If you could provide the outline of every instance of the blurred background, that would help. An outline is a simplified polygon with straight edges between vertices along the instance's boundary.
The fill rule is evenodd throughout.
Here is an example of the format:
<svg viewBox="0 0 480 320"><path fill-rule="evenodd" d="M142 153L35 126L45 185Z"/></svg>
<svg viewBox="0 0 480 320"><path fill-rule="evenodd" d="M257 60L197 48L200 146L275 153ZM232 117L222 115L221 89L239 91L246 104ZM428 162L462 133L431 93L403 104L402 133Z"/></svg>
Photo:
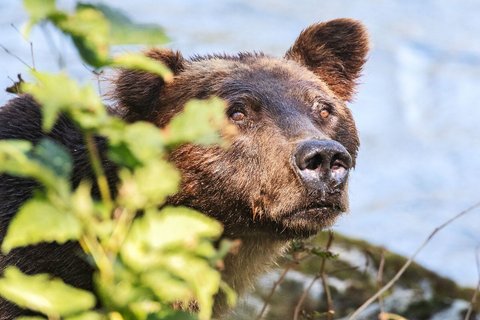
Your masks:
<svg viewBox="0 0 480 320"><path fill-rule="evenodd" d="M433 229L457 213L480 200L480 107L480 0L399 0L329 1L307 0L295 1L261 0L184 0L135 0L111 0L102 2L120 9L137 22L158 24L164 26L172 41L169 46L182 51L185 56L216 52L235 53L239 51L255 50L281 57L303 28L313 23L340 17L349 17L361 20L368 27L373 45L355 101L351 105L362 141L359 159L351 180L351 211L337 222L333 229L347 235L367 240L404 255L412 254ZM476 210L450 225L435 237L418 257L419 263L466 286L474 286L478 280L474 250L480 243L480 210ZM19 72L28 80L28 65L33 66L29 42L17 31L27 19L20 0L0 0L0 101L2 105L13 96L2 90L12 84ZM34 63L38 70L55 71L65 67L79 79L93 80L92 73L80 62L68 40L55 34L48 28L35 28L29 40L33 43ZM75 1L58 1L59 5L67 8L74 5ZM118 50L134 50L138 48L121 48Z"/></svg>

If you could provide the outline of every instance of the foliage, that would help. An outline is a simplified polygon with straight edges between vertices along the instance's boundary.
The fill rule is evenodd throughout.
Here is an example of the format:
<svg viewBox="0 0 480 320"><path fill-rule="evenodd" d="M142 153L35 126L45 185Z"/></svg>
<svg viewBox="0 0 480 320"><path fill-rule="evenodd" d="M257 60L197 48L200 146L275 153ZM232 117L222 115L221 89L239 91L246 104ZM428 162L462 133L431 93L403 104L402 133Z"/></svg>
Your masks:
<svg viewBox="0 0 480 320"><path fill-rule="evenodd" d="M44 139L34 145L27 141L9 140L0 141L0 173L36 179L41 186L30 200L24 204L12 220L1 248L4 255L18 247L34 245L40 242L57 242L78 241L96 268L95 276L96 295L73 287L46 274L26 275L14 267L8 267L0 281L0 295L18 305L38 312L52 319L63 317L67 319L210 319L214 296L222 287L231 302L234 298L232 291L221 280L219 271L214 267L228 250L228 243L220 243L220 251L216 250L212 242L220 237L223 227L217 222L191 209L180 207L164 207L166 198L178 190L180 176L175 167L166 160L170 151L184 143L215 144L221 143L219 129L224 126L224 102L218 99L189 102L184 112L177 115L164 130L144 121L128 124L110 115L106 110L101 99L90 84L81 86L65 73L55 74L32 71L36 83L22 83L22 90L31 95L42 105L43 120L42 127L45 132L52 130L60 113L69 117L82 132L97 181L82 181L77 187L71 184L73 161L67 150L55 141ZM160 75L167 80L173 75L164 65L139 54L124 54L113 58L110 54L110 45L138 43L161 44L167 40L162 29L156 26L137 25L119 12L104 5L78 4L73 13L58 9L54 0L24 0L24 5L30 17L26 32L39 23L50 23L71 38L83 60L94 68L115 67L139 69ZM96 141L98 136L106 137L108 146L108 157L118 165L119 182L116 190L112 190L105 175ZM192 304L198 305L198 312L191 314L180 310ZM98 187L101 198L91 196L93 187ZM95 309L97 298L103 307ZM140 210L144 214L135 217Z"/></svg>

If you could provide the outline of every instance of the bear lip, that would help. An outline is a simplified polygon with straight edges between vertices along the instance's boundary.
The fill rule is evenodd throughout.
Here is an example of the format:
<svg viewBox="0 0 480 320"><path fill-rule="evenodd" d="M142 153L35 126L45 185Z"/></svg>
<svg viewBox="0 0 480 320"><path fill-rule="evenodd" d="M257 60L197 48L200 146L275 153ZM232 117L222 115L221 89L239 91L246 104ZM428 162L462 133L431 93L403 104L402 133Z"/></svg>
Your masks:
<svg viewBox="0 0 480 320"><path fill-rule="evenodd" d="M338 215L344 211L339 205L333 204L319 204L313 205L308 207L295 210L288 214L284 219L292 220L303 219L317 221L322 222L326 220L334 217Z"/></svg>

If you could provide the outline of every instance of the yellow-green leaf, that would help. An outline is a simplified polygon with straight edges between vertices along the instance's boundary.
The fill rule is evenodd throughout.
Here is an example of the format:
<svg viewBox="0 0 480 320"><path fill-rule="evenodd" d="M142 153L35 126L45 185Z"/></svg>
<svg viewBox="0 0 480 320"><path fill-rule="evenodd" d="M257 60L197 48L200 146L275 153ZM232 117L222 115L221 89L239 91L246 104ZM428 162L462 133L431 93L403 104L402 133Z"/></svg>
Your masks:
<svg viewBox="0 0 480 320"><path fill-rule="evenodd" d="M110 27L108 22L100 11L94 8L79 6L73 14L57 21L53 21L63 32L71 36L80 54L85 61L91 65L97 68L107 65L109 61L109 33Z"/></svg>
<svg viewBox="0 0 480 320"><path fill-rule="evenodd" d="M12 175L24 177L30 177L39 181L50 190L55 190L59 193L62 193L68 189L67 181L57 176L47 167L43 166L30 154L32 150L32 145L29 141L15 140L0 140L0 172L4 172Z"/></svg>
<svg viewBox="0 0 480 320"><path fill-rule="evenodd" d="M146 270L151 267L164 263L164 257L161 253L171 249L181 250L182 246L187 251L196 253L196 249L201 253L205 253L205 249L201 245L204 239L213 239L220 236L223 229L220 223L194 210L183 207L166 207L159 212L152 210L148 212L142 217L136 219L122 248L121 254L125 261L135 270Z"/></svg>
<svg viewBox="0 0 480 320"><path fill-rule="evenodd" d="M106 111L99 96L95 92L91 86L80 87L76 82L63 73L57 74L50 74L33 71L32 74L36 79L38 83L26 83L22 84L22 90L27 93L31 94L42 106L43 121L42 126L45 131L50 131L57 119L60 112L67 112L71 114L76 122L82 127L86 129L96 128L102 125L106 122L107 116Z"/></svg>
<svg viewBox="0 0 480 320"><path fill-rule="evenodd" d="M159 61L148 57L142 54L136 53L127 53L125 54L117 55L113 60L112 65L116 67L146 71L152 73L160 75L167 83L173 79L173 74L171 70Z"/></svg>
<svg viewBox="0 0 480 320"><path fill-rule="evenodd" d="M81 4L78 6L94 8L102 12L111 25L109 39L111 45L122 44L131 44L152 45L156 45L166 43L168 39L163 29L159 26L152 24L138 24L133 22L129 17L119 10L106 5L106 4L101 3L99 4Z"/></svg>
<svg viewBox="0 0 480 320"><path fill-rule="evenodd" d="M41 274L30 276L24 274L15 267L7 267L4 272L4 277L0 279L0 295L4 298L22 307L37 311L49 316L57 318L60 316L66 316L91 309L95 306L95 297L89 292L75 288L66 284L61 279L51 279L49 275L45 274Z"/></svg>
<svg viewBox="0 0 480 320"><path fill-rule="evenodd" d="M36 199L32 199L24 204L12 220L8 228L6 236L2 244L2 252L7 253L16 247L35 244L41 242L53 242L64 243L69 240L75 240L79 238L81 234L81 226L78 220L70 213L61 211L46 201Z"/></svg>
<svg viewBox="0 0 480 320"><path fill-rule="evenodd" d="M173 118L165 130L166 142L171 145L176 146L185 143L208 144L221 143L220 130L226 125L225 112L225 102L218 98L212 98L207 100L191 100L185 105L184 110Z"/></svg>
<svg viewBox="0 0 480 320"><path fill-rule="evenodd" d="M48 19L48 17L58 12L57 11L55 3L55 0L23 0L23 5L25 9L29 15L29 21L24 30L24 34L28 35L32 26L42 20Z"/></svg>
<svg viewBox="0 0 480 320"><path fill-rule="evenodd" d="M132 173L126 169L120 171L121 184L119 192L119 200L120 204L131 209L138 209L146 207L156 207L163 204L167 196L172 195L177 192L180 181L180 175L173 165L161 159L156 160L151 160L145 165L137 168Z"/></svg>

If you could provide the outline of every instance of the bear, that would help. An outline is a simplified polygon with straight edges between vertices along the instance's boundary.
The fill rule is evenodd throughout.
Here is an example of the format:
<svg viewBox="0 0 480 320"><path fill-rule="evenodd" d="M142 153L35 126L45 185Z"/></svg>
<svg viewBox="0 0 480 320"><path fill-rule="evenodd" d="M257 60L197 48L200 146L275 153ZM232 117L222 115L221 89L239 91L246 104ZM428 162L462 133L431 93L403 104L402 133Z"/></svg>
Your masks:
<svg viewBox="0 0 480 320"><path fill-rule="evenodd" d="M285 55L279 58L260 53L216 54L184 58L181 53L166 49L150 49L146 55L167 65L175 75L168 83L156 75L140 71L120 70L113 84L113 111L128 122L148 121L162 128L192 98L203 99L217 95L227 102L226 117L237 128L228 149L217 146L182 145L173 152L170 159L182 173L182 180L179 192L168 199L168 204L190 207L218 220L224 225L224 238L242 240L238 253L226 255L222 278L240 294L250 287L257 276L263 272L284 252L291 240L307 238L332 225L336 218L348 210L348 180L350 171L354 168L359 147L359 139L353 116L347 105L352 99L369 50L369 39L365 26L356 20L343 18L315 24L303 30ZM93 179L82 136L73 123L64 115L60 116L50 133L42 133L40 105L30 96L23 95L12 100L0 109L0 139L25 139L35 143L46 136L65 146L74 158L72 184L77 186L81 179ZM49 273L77 287L92 291L92 269L82 256L78 243L43 243L38 245L15 249L6 255L0 255L0 270L14 264L26 273ZM29 179L0 175L0 242L4 236L9 223L21 204L31 196L37 184ZM0 299L0 319L11 319L28 313ZM228 307L221 294L217 296L214 308L214 317L220 318L227 313ZM114 163L105 158L103 162L105 172L110 181L116 181L116 168ZM106 151L106 139L98 138L96 142L100 151Z"/></svg>

